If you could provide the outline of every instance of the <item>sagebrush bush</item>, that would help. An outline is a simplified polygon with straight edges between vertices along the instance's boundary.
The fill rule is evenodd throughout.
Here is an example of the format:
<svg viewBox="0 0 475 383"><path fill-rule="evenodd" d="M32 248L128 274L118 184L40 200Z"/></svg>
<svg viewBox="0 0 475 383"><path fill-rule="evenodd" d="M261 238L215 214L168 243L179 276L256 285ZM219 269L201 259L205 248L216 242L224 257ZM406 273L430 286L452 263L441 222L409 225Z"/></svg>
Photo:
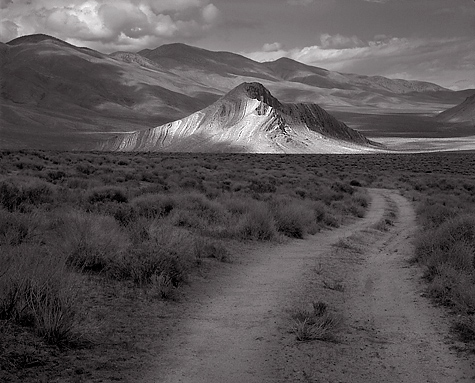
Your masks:
<svg viewBox="0 0 475 383"><path fill-rule="evenodd" d="M255 202L249 210L241 216L237 224L234 229L234 233L238 238L245 239L269 241L277 238L277 231L273 215L265 203L261 202L262 203Z"/></svg>
<svg viewBox="0 0 475 383"><path fill-rule="evenodd" d="M57 234L61 239L59 246L60 250L64 253L68 264L81 271L93 271L97 272L105 270L109 267L114 264L116 258L120 256L129 249L130 241L125 231L122 231L117 221L113 217L78 211L63 211L58 214L56 228Z"/></svg>
<svg viewBox="0 0 475 383"><path fill-rule="evenodd" d="M213 258L223 262L228 260L228 251L225 245L221 242L216 241L205 237L197 236L194 241L195 249L195 256L198 258Z"/></svg>
<svg viewBox="0 0 475 383"><path fill-rule="evenodd" d="M160 194L154 193L156 194L144 194L137 197L132 200L131 204L137 216L141 216L150 219L160 218L168 216L176 206L177 204L175 200L172 196L168 195Z"/></svg>
<svg viewBox="0 0 475 383"><path fill-rule="evenodd" d="M278 231L289 237L302 239L310 231L315 227L316 223L314 212L308 204L299 203L296 201L281 200L279 201L275 201L272 205L272 210L275 220L275 225Z"/></svg>
<svg viewBox="0 0 475 383"><path fill-rule="evenodd" d="M435 228L439 226L448 220L454 218L458 215L458 211L454 207L450 207L445 205L441 203L432 203L426 202L421 206L417 208L417 213L420 218L421 224L428 229Z"/></svg>
<svg viewBox="0 0 475 383"><path fill-rule="evenodd" d="M0 205L8 211L13 211L18 210L23 212L26 211L30 211L32 208L45 203L53 202L54 196L54 190L52 185L38 179L31 179L26 181L16 182L9 180L0 181Z"/></svg>
<svg viewBox="0 0 475 383"><path fill-rule="evenodd" d="M32 240L35 236L35 232L39 224L38 221L38 217L32 214L28 214L16 212L9 212L0 208L0 246L7 245L15 246Z"/></svg>
<svg viewBox="0 0 475 383"><path fill-rule="evenodd" d="M183 194L177 197L177 204L179 205L180 209L192 212L203 221L204 225L214 225L222 223L226 221L228 217L226 209L217 201L210 200L202 194L193 193L191 194Z"/></svg>
<svg viewBox="0 0 475 383"><path fill-rule="evenodd" d="M107 202L111 202L124 203L128 202L128 197L126 191L120 188L114 187L97 187L99 188L94 188L89 191L87 199L89 203L93 204Z"/></svg>
<svg viewBox="0 0 475 383"><path fill-rule="evenodd" d="M467 215L444 221L438 228L423 231L417 238L416 243L415 256L417 260L427 264L429 267L440 264L447 263L456 268L470 272L474 272L475 240L475 215Z"/></svg>
<svg viewBox="0 0 475 383"><path fill-rule="evenodd" d="M37 333L50 343L56 344L70 340L73 336L78 323L77 282L73 275L67 270L64 260L61 256L45 248L29 245L22 245L13 247L4 247L0 255L0 319L6 319L33 327Z"/></svg>
<svg viewBox="0 0 475 383"><path fill-rule="evenodd" d="M186 280L189 271L196 261L196 250L194 240L186 231L169 225L160 224L156 222L149 229L150 236L148 240L129 249L128 253L123 255L117 259L111 271L114 277L118 279L130 279L136 284L142 286L151 284L164 283L165 288L167 280L172 287L177 287Z"/></svg>

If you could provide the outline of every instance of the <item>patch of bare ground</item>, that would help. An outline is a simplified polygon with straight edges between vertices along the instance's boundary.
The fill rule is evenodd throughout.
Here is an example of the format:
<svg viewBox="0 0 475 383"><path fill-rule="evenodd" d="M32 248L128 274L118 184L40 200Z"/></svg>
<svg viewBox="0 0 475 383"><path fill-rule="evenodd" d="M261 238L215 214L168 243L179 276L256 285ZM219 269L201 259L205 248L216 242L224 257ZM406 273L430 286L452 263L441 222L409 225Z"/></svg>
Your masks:
<svg viewBox="0 0 475 383"><path fill-rule="evenodd" d="M315 235L309 239L257 249L242 257L241 262L222 268L213 280L194 284L195 292L188 292L188 303L170 331L160 342L162 347L153 367L141 377L143 382L432 382L471 382L475 377L473 358L453 352L454 341L448 337L448 320L444 312L432 306L422 295L419 270L407 262L413 251L411 239L415 229L415 218L411 204L395 191L371 189L372 204L365 218L347 226ZM310 342L297 341L295 331L295 312L311 312L322 305L335 320L330 336ZM393 223L383 230L376 225L390 214Z"/></svg>

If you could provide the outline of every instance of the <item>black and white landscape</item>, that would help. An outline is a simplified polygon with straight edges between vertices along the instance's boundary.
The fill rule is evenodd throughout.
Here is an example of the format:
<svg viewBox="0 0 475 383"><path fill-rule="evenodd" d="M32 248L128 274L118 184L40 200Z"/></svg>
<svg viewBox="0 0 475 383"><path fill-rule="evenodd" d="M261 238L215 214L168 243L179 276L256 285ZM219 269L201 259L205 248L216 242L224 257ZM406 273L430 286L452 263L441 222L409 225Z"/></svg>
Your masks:
<svg viewBox="0 0 475 383"><path fill-rule="evenodd" d="M475 370L475 2L467 0L107 0L0 0L0 383L64 382L221 383L339 382L344 383L474 383Z"/></svg>

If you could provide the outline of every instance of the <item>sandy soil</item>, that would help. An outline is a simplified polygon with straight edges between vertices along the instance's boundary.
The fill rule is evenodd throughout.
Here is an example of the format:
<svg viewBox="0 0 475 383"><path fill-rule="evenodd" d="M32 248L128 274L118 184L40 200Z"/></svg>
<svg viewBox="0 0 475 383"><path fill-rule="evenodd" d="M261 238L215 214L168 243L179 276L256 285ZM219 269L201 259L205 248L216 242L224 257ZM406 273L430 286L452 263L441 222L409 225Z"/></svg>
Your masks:
<svg viewBox="0 0 475 383"><path fill-rule="evenodd" d="M249 382L444 382L473 382L475 378L474 359L453 351L454 341L448 337L448 319L442 309L433 307L423 296L419 269L406 263L413 249L410 241L415 229L414 213L411 204L394 191L372 189L372 205L366 217L342 228L319 233L307 239L255 250L239 257L239 262L228 265L212 280L204 280L196 284L184 311L161 341L161 352L151 369L143 373L142 382ZM289 330L291 323L289 310L298 306L309 305L316 300L325 301L333 312L342 317L342 324L336 332L334 341L297 342ZM393 224L387 231L375 230L376 226L391 209L397 214ZM339 281L345 288L341 292L324 287L333 281Z"/></svg>

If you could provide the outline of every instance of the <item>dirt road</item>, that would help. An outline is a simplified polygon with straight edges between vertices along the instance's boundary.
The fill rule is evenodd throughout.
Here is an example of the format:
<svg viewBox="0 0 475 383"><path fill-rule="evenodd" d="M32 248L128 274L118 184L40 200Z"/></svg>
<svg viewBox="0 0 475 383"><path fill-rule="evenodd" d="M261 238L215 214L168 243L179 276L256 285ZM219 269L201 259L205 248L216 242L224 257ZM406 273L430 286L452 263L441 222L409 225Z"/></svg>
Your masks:
<svg viewBox="0 0 475 383"><path fill-rule="evenodd" d="M419 270L407 263L413 249L410 241L415 229L414 212L410 203L394 191L371 189L372 202L366 217L342 228L322 232L307 239L257 250L241 256L239 261L224 268L214 280L197 283L184 312L165 338L161 355L151 370L144 374L143 382L235 383L296 382L412 382L475 382L475 367L473 361L452 351L448 338L448 323L443 310L434 307L421 295L423 288L419 281ZM289 330L291 323L289 309L310 304L316 300L325 301L334 312L342 317L342 325L336 332L334 342L297 342ZM392 209L393 225L383 232L378 224ZM326 287L337 280L345 289L332 290Z"/></svg>

